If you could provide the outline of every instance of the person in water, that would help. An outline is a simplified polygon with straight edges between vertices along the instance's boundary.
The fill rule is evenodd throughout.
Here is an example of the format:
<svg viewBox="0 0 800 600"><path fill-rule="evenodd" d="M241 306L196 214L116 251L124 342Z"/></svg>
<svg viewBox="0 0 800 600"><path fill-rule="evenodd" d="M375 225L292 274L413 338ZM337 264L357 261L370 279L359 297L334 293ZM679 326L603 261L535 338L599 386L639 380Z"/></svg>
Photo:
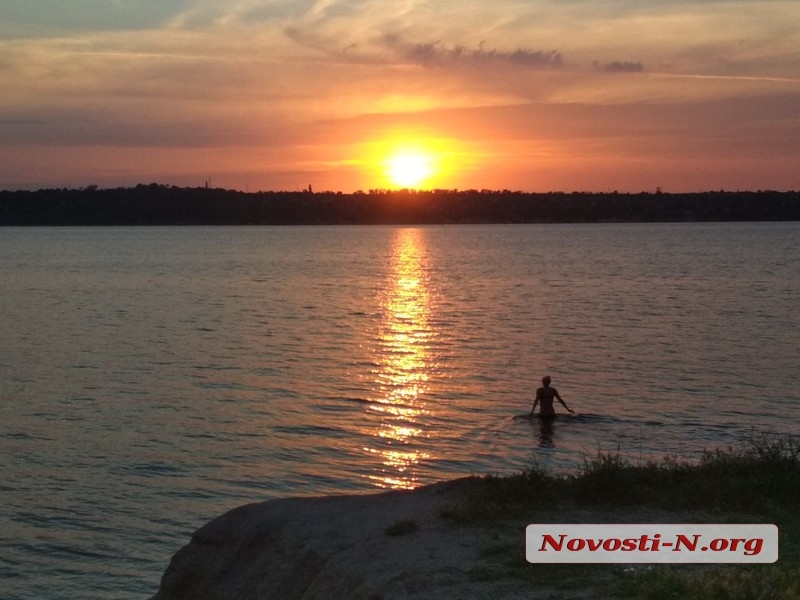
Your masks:
<svg viewBox="0 0 800 600"><path fill-rule="evenodd" d="M541 418L551 418L555 417L555 412L553 406L554 399L557 399L559 402L569 413L574 414L574 410L570 409L561 397L556 389L550 386L551 380L550 376L545 376L542 380L543 386L537 389L535 399L530 414L532 418L538 404L540 407L538 416Z"/></svg>

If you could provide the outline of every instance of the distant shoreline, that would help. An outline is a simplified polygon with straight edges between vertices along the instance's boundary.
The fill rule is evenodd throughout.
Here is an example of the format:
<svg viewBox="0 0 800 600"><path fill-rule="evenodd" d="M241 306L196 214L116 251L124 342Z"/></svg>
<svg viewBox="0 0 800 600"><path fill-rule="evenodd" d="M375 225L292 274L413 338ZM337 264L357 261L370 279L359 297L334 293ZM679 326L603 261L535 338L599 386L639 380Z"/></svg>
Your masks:
<svg viewBox="0 0 800 600"><path fill-rule="evenodd" d="M349 194L338 192L251 192L206 188L184 188L154 184L103 190L93 186L81 189L46 189L35 191L0 191L0 226L127 225L309 225L375 224L396 225L449 224L687 222L800 221L800 191L725 191L682 193L618 193L559 192L527 193L505 190L461 190L401 191L374 190Z"/></svg>

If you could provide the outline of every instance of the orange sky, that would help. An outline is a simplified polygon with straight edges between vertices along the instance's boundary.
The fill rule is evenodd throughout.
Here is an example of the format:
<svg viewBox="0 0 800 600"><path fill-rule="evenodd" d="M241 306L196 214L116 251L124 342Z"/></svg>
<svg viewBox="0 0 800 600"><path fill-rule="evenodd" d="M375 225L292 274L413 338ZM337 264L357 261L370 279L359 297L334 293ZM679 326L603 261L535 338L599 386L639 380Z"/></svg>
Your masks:
<svg viewBox="0 0 800 600"><path fill-rule="evenodd" d="M800 189L800 3L789 1L632 2L621 0L366 1L186 0L86 0L55 5L47 0L6 0L0 14L0 189L148 183L200 186L209 178L213 186L253 190L325 189L347 191L398 186L386 173L398 147L423 152L428 176L418 187L585 191L702 191L712 189Z"/></svg>

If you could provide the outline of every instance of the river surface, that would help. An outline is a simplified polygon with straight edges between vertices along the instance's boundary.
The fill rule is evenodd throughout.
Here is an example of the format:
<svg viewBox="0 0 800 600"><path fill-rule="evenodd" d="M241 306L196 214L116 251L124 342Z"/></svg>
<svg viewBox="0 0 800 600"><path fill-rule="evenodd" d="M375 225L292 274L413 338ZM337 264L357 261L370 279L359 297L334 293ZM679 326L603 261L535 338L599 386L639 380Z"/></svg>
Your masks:
<svg viewBox="0 0 800 600"><path fill-rule="evenodd" d="M556 469L575 469L600 450L642 460L672 455L689 459L763 431L797 433L800 416L798 333L800 326L800 223L397 227L0 228L0 595L7 600L149 598L172 556L204 522L238 505L277 497L366 492L412 487L471 474L510 474L537 462ZM534 391L545 374L579 416L558 418L551 430L517 417L529 411Z"/></svg>

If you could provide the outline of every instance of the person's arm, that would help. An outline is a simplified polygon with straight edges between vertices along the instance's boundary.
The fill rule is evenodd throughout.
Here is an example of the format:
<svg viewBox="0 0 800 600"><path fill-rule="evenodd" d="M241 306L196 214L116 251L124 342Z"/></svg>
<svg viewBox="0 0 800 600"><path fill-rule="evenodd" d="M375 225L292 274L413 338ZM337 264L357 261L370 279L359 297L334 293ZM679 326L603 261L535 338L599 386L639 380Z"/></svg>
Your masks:
<svg viewBox="0 0 800 600"><path fill-rule="evenodd" d="M561 397L557 390L554 390L555 396L559 402L566 410L572 414L574 414L574 410L570 409Z"/></svg>
<svg viewBox="0 0 800 600"><path fill-rule="evenodd" d="M531 409L530 416L533 416L534 414L535 409L538 404L540 399L539 395L539 391L537 390L536 396Z"/></svg>

